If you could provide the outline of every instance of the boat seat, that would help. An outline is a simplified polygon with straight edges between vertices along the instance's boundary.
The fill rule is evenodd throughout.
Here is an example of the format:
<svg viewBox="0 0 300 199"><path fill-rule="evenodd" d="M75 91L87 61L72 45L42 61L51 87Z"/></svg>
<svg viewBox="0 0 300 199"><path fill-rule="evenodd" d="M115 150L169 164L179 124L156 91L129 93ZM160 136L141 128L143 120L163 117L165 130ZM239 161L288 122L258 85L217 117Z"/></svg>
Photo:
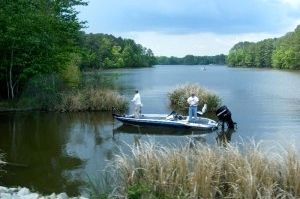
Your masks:
<svg viewBox="0 0 300 199"><path fill-rule="evenodd" d="M171 121L175 120L175 116L172 114L173 115L168 115L166 118L166 120L171 120Z"/></svg>
<svg viewBox="0 0 300 199"><path fill-rule="evenodd" d="M170 115L169 115L165 118L168 120L174 121L175 120L183 120L184 118L184 116L178 114L172 115L174 114Z"/></svg>

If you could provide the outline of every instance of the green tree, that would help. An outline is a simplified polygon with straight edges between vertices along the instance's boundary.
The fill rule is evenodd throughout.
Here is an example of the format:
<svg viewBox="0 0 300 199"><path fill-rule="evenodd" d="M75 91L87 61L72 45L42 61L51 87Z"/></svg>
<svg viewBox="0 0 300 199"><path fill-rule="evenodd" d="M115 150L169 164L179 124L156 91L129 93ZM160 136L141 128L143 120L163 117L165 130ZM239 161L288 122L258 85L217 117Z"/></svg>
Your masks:
<svg viewBox="0 0 300 199"><path fill-rule="evenodd" d="M199 65L218 64L225 64L226 62L226 56L222 54L221 55L211 56L202 56L186 55L185 57L181 58L170 56L172 57L160 56L156 57L156 63L162 65Z"/></svg>
<svg viewBox="0 0 300 199"><path fill-rule="evenodd" d="M244 42L240 42L233 46L229 52L227 59L228 64L234 66L262 67L273 67L283 69L300 69L300 25L295 30L295 31L287 33L285 36L279 38L271 39L267 39L260 41L256 43Z"/></svg>
<svg viewBox="0 0 300 199"><path fill-rule="evenodd" d="M81 67L82 69L86 69L93 68L91 69L108 68L133 67L145 67L152 66L155 62L155 58L151 50L146 48L141 45L135 43L133 40L129 39L117 38L111 35L101 34L90 34L86 35L83 35L81 45L84 51L83 56L83 61Z"/></svg>
<svg viewBox="0 0 300 199"><path fill-rule="evenodd" d="M74 6L83 5L87 4L80 0L35 1L37 0L13 0L15 1L2 0L0 4L0 65L1 76L0 77L1 85L5 85L0 87L2 96L5 88L7 98L13 99L19 94L27 80L38 74L48 74L62 71L70 60L72 53L78 51L77 44L79 36L79 31L83 24L79 22L76 16L77 12L75 11Z"/></svg>

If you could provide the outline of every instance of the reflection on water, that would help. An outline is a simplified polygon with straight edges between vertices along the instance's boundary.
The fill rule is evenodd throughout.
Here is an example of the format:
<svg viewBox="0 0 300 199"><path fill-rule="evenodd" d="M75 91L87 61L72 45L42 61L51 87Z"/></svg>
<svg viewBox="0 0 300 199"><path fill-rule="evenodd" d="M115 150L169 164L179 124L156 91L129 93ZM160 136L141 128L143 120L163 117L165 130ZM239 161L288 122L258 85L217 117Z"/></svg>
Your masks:
<svg viewBox="0 0 300 199"><path fill-rule="evenodd" d="M222 128L221 130L217 132L216 140L219 145L222 146L226 146L229 142L230 144L231 140L232 134L236 131L233 129L228 128L226 129Z"/></svg>
<svg viewBox="0 0 300 199"><path fill-rule="evenodd" d="M112 158L121 150L126 152L128 144L138 144L142 141L149 141L158 143L162 145L179 145L196 142L226 146L226 142L234 142L241 138L253 138L257 141L264 140L272 140L284 142L288 145L295 144L300 138L300 88L300 73L271 70L247 69L230 68L223 66L208 66L204 72L200 66L157 66L152 68L138 69L113 70L105 72L104 82L112 76L115 81L113 87L118 88L126 98L131 99L135 89L139 90L142 97L144 113L170 113L169 103L167 98L168 92L179 84L187 82L197 83L216 93L230 109L239 128L235 132L231 131L201 132L162 128L154 128L130 126L120 126L120 123L114 122L110 113L46 113L40 112L6 113L0 113L0 149L5 153L7 162L25 165L23 166L8 166L4 168L8 171L0 179L0 184L11 186L25 186L46 194L54 192L66 192L70 195L76 195L85 189L87 176L97 176ZM206 116L215 119L211 115Z"/></svg>
<svg viewBox="0 0 300 199"><path fill-rule="evenodd" d="M121 125L118 127L113 129L114 135L120 133L135 134L154 135L166 135L179 136L186 135L201 134L205 134L214 132L216 130L209 130L203 131L205 130L184 129L175 128L163 127L155 126L153 127L149 126L129 125L123 124L125 125Z"/></svg>
<svg viewBox="0 0 300 199"><path fill-rule="evenodd" d="M71 194L78 194L81 186L85 184L84 179L86 175L93 175L93 172L104 167L105 159L111 159L114 148L113 144L106 141L112 138L111 116L106 114L88 113L75 113L70 114L29 112L31 113L4 114L0 114L0 129L1 127L0 142L1 148L6 154L6 161L14 163L21 163L27 165L27 168L13 166L5 168L8 172L1 178L1 182L6 185L15 185L31 187L41 192L45 193L60 192L65 191Z"/></svg>
<svg viewBox="0 0 300 199"><path fill-rule="evenodd" d="M20 113L4 113L0 114L0 144L1 148L6 154L6 160L9 162L25 165L25 167L15 166L9 166L5 168L7 171L0 180L1 184L8 186L25 186L46 194L62 192L66 192L70 195L76 195L86 191L88 177L98 176L115 154L121 150L126 153L129 149L127 144L133 144L137 145L142 141L147 141L156 142L163 145L177 145L189 143L192 135L194 140L197 136L201 136L202 142L214 142L215 133L211 131L206 132L200 131L183 130L163 127L144 127L121 125L120 122L114 121L110 113L54 113L32 112L24 112Z"/></svg>

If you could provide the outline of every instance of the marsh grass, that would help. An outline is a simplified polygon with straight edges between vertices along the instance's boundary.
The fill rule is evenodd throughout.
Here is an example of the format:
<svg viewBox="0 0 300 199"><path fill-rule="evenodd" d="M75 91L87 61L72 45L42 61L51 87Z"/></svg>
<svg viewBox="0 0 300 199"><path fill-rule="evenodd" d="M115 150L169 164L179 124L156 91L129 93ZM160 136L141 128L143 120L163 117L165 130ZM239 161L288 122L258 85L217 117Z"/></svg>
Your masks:
<svg viewBox="0 0 300 199"><path fill-rule="evenodd" d="M215 111L221 104L221 99L215 94L208 91L200 86L196 84L185 84L183 85L178 86L168 94L171 108L176 110L183 111L187 110L188 107L187 100L191 95L193 92L199 99L199 104L198 108L202 108L205 103L208 107L208 111Z"/></svg>
<svg viewBox="0 0 300 199"><path fill-rule="evenodd" d="M4 160L4 154L0 153L0 178L3 172L4 172L3 167L6 163Z"/></svg>
<svg viewBox="0 0 300 199"><path fill-rule="evenodd" d="M110 111L114 107L119 110L123 111L128 108L128 103L126 99L122 96L116 92L111 90L95 89L86 89L82 90L77 90L72 92L64 93L60 94L60 102L56 105L54 109L58 111L64 112L85 111L89 110L90 111Z"/></svg>
<svg viewBox="0 0 300 199"><path fill-rule="evenodd" d="M104 173L100 173L96 176L87 176L87 182L88 187L87 189L87 193L91 199L104 199L108 198L110 193L113 192L113 188L111 185L115 183L110 181L114 178L111 178L111 176L107 175L107 172L102 172Z"/></svg>
<svg viewBox="0 0 300 199"><path fill-rule="evenodd" d="M117 156L114 161L115 171L114 176L118 176L118 182L115 186L120 187L118 195L127 198L300 198L300 160L298 154L292 149L284 150L280 152L271 150L266 150L263 143L256 143L250 142L241 146L226 145L226 147L210 146L198 144L191 148L189 146L173 147L160 146L153 143L146 142L136 146L132 146L130 155L123 153Z"/></svg>

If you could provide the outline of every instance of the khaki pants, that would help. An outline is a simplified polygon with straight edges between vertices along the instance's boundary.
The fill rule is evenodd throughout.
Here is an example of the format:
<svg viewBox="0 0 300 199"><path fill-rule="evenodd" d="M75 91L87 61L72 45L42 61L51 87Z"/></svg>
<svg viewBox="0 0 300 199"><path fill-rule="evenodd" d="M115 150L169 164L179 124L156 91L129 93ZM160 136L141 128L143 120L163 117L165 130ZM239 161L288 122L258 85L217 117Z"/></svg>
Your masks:
<svg viewBox="0 0 300 199"><path fill-rule="evenodd" d="M136 105L134 111L134 116L135 118L139 118L141 113L141 105Z"/></svg>

